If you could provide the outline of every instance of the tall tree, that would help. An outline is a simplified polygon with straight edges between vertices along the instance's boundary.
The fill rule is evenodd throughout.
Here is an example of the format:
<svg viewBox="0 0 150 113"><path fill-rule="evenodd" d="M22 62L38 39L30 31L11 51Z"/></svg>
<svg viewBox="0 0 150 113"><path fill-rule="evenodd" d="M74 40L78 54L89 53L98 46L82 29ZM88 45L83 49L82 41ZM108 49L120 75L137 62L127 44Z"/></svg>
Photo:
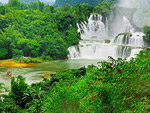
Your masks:
<svg viewBox="0 0 150 113"><path fill-rule="evenodd" d="M9 0L8 4L6 5L9 7L19 7L20 6L20 2L17 0Z"/></svg>

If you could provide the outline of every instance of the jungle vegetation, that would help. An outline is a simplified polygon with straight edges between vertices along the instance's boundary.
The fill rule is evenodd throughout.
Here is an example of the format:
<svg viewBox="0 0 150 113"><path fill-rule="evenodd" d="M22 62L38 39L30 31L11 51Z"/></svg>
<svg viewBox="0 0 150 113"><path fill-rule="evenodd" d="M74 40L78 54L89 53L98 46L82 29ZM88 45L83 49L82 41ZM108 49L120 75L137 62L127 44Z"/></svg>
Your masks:
<svg viewBox="0 0 150 113"><path fill-rule="evenodd" d="M94 6L96 6L101 3L108 2L113 2L117 0L56 0L54 6L56 7L60 7L64 5L64 4L68 4L72 6L79 4L83 4L84 3Z"/></svg>

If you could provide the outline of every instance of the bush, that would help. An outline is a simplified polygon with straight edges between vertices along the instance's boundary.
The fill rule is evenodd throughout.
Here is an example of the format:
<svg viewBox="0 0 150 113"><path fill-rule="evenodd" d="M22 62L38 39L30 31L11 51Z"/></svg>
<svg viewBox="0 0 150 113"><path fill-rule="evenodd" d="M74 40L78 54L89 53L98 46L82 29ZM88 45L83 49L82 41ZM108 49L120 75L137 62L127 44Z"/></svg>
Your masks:
<svg viewBox="0 0 150 113"><path fill-rule="evenodd" d="M45 61L49 61L54 60L49 56L42 55L41 58L41 59Z"/></svg>
<svg viewBox="0 0 150 113"><path fill-rule="evenodd" d="M12 78L11 83L11 90L10 94L12 98L15 102L15 103L21 107L21 108L25 108L26 103L27 102L23 100L24 94L27 92L28 86L25 82L25 80L22 76L18 76L16 80L15 79L14 77Z"/></svg>
<svg viewBox="0 0 150 113"><path fill-rule="evenodd" d="M5 58L5 57L8 53L8 51L4 48L0 48L0 59Z"/></svg>
<svg viewBox="0 0 150 113"><path fill-rule="evenodd" d="M14 49L13 50L13 58L18 58L22 56L23 55L23 51L22 50Z"/></svg>
<svg viewBox="0 0 150 113"><path fill-rule="evenodd" d="M17 59L18 62L25 63L41 63L42 61L42 59L40 58L33 58L30 57L26 58L21 58Z"/></svg>

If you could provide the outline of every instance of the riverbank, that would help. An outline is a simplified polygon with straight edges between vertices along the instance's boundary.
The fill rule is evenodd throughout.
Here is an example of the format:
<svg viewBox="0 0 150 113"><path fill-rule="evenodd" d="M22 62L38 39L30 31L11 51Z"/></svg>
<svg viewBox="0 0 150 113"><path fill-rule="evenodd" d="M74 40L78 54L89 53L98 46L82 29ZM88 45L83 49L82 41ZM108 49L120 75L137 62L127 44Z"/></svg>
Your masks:
<svg viewBox="0 0 150 113"><path fill-rule="evenodd" d="M9 60L0 60L0 67L5 67L18 68L23 68L35 66L38 64L36 63L30 63L16 62L18 61L11 59L7 59Z"/></svg>

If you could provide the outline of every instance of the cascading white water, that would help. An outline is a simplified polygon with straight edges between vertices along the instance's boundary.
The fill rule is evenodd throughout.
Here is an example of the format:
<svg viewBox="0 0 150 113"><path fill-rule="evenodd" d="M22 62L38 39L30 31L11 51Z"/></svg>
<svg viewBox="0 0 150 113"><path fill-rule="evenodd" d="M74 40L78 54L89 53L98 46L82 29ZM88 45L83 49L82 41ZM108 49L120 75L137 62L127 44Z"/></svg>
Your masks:
<svg viewBox="0 0 150 113"><path fill-rule="evenodd" d="M79 47L76 46L72 46L68 48L68 50L70 54L68 56L69 59L74 59L79 57L79 53L77 48Z"/></svg>
<svg viewBox="0 0 150 113"><path fill-rule="evenodd" d="M141 32L140 32L136 32L131 34L133 35L131 36L129 41L129 45L133 46L137 46L140 47L144 46L143 36L144 38L145 34Z"/></svg>
<svg viewBox="0 0 150 113"><path fill-rule="evenodd" d="M111 56L116 57L115 54L115 52L116 46L112 46L108 44L100 42L101 41L80 41L79 47L79 51L80 55L79 53L79 58L90 59L99 59L99 58L103 59L107 59L107 56Z"/></svg>
<svg viewBox="0 0 150 113"><path fill-rule="evenodd" d="M135 57L136 54L139 54L142 49L140 48L134 48L136 49L132 49L130 56L130 57L127 58L130 59L130 58Z"/></svg>
<svg viewBox="0 0 150 113"><path fill-rule="evenodd" d="M118 31L120 31L117 33L124 33L129 32L133 32L134 29L133 28L128 19L124 16L123 15L122 20L120 27Z"/></svg>
<svg viewBox="0 0 150 113"><path fill-rule="evenodd" d="M73 59L103 59L105 60L109 57L107 56L111 56L115 58L129 58L133 57L141 51L142 50L138 48L144 46L143 38L144 34L145 33L139 32L134 32L134 30L128 19L124 16L122 17L122 21L118 33L122 33L122 35L119 35L109 43L105 43L106 40L105 40L108 35L108 25L107 20L106 18L106 23L102 22L102 15L92 14L91 15L88 20L88 23L84 22L85 23L78 24L78 30L81 34L81 39L82 39L79 43L79 45L70 47L68 49L70 53L68 56L68 58Z"/></svg>
<svg viewBox="0 0 150 113"><path fill-rule="evenodd" d="M88 20L88 24L87 22L83 22L80 24L78 24L78 33L79 31L81 35L81 39L86 40L96 40L98 39L107 37L108 26L105 26L108 25L107 20L106 21L106 25L103 23L102 20L103 17L101 15L97 14L91 14Z"/></svg>
<svg viewBox="0 0 150 113"><path fill-rule="evenodd" d="M140 32L134 32L136 33L126 34L127 33L119 35L113 40L113 44L114 43L121 45L125 45L130 46L140 47L144 46L143 36L144 38L145 34L141 32Z"/></svg>

